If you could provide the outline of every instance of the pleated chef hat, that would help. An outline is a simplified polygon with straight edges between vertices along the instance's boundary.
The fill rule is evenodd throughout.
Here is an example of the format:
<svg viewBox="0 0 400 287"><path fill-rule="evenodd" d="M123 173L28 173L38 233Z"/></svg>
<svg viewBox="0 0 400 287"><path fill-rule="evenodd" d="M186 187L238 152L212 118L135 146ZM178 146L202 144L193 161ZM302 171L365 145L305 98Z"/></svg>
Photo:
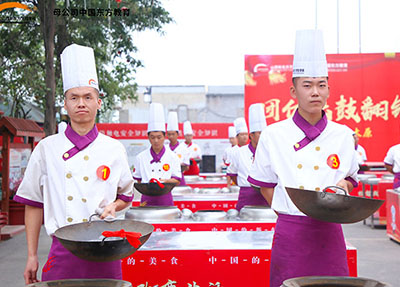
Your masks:
<svg viewBox="0 0 400 287"><path fill-rule="evenodd" d="M241 117L234 120L234 125L236 133L237 136L240 133L248 133L248 130L246 122L244 118L242 117Z"/></svg>
<svg viewBox="0 0 400 287"><path fill-rule="evenodd" d="M184 135L193 135L193 132L192 127L190 121L185 121L183 127L183 131Z"/></svg>
<svg viewBox="0 0 400 287"><path fill-rule="evenodd" d="M165 124L164 109L162 104L158 103L151 103L150 106L149 118L148 123L148 132L156 131L160 131L165 132Z"/></svg>
<svg viewBox="0 0 400 287"><path fill-rule="evenodd" d="M178 119L178 117L177 112L170 112L168 113L167 126L167 131L175 131L179 132Z"/></svg>
<svg viewBox="0 0 400 287"><path fill-rule="evenodd" d="M249 108L249 125L250 133L259 131L260 133L267 126L264 112L264 108L263 104L259 103L255 104L252 104Z"/></svg>
<svg viewBox="0 0 400 287"><path fill-rule="evenodd" d="M296 39L294 56L293 63L293 77L328 77L328 71L326 57L324 47L323 34L321 30L300 30L296 32Z"/></svg>
<svg viewBox="0 0 400 287"><path fill-rule="evenodd" d="M69 89L77 87L92 87L99 90L98 84L98 80L94 55L94 52L92 48L78 45L77 44L73 44L66 47L63 51L61 55L61 65L63 81L63 87L64 93Z"/></svg>
<svg viewBox="0 0 400 287"><path fill-rule="evenodd" d="M229 126L228 128L228 132L229 138L235 137L236 135L236 131L234 126Z"/></svg>

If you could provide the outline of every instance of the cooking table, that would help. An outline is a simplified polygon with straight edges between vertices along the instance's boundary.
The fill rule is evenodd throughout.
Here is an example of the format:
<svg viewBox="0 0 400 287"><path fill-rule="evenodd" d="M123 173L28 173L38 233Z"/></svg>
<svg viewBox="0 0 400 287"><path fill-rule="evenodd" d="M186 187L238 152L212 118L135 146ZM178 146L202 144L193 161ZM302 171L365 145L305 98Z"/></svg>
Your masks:
<svg viewBox="0 0 400 287"><path fill-rule="evenodd" d="M168 286L184 287L227 286L269 286L269 269L273 232L269 231L207 232L154 232L148 241L133 255L123 259L122 264L123 279L131 282L135 287ZM351 276L357 276L357 250L347 243L347 256Z"/></svg>

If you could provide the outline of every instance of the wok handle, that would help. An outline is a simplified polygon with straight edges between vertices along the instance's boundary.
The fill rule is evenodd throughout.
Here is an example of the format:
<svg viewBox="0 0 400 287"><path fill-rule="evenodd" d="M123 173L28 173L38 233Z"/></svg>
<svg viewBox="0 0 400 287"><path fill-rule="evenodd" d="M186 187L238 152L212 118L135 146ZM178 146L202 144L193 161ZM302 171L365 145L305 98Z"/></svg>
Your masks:
<svg viewBox="0 0 400 287"><path fill-rule="evenodd" d="M333 190L335 189L339 189L343 191L346 196L348 196L348 195L347 191L343 188L338 186L328 186L324 188L323 191L323 192L327 192L327 190L333 188ZM336 195L336 190L335 193Z"/></svg>

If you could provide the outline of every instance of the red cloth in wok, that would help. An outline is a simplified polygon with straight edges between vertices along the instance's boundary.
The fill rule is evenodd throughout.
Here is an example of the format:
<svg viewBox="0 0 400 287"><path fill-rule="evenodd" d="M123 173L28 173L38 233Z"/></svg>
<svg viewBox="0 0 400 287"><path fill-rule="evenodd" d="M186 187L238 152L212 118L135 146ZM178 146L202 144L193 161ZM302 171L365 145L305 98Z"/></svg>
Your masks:
<svg viewBox="0 0 400 287"><path fill-rule="evenodd" d="M123 229L122 229L118 231L104 231L102 234L103 236L108 237L117 237L126 238L131 245L136 248L138 248L139 247L141 243L139 239L142 235L141 233L135 232L127 232Z"/></svg>

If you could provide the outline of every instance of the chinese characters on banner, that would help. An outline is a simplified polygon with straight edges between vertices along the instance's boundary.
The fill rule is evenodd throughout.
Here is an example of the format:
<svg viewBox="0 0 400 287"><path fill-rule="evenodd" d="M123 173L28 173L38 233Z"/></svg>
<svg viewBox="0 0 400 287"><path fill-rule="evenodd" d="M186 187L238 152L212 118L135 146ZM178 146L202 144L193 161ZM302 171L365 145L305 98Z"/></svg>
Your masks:
<svg viewBox="0 0 400 287"><path fill-rule="evenodd" d="M329 77L330 95L324 109L328 119L348 126L357 134L360 139L359 143L366 149L368 161L383 161L387 151L392 146L399 143L400 133L399 123L400 105L400 84L397 80L400 75L400 53L394 53L386 54L337 54L327 55ZM292 117L297 108L297 103L290 95L289 91L291 84L293 55L246 55L245 60L245 106L246 118L248 118L248 107L254 103L263 103L265 108L265 114L268 125Z"/></svg>

